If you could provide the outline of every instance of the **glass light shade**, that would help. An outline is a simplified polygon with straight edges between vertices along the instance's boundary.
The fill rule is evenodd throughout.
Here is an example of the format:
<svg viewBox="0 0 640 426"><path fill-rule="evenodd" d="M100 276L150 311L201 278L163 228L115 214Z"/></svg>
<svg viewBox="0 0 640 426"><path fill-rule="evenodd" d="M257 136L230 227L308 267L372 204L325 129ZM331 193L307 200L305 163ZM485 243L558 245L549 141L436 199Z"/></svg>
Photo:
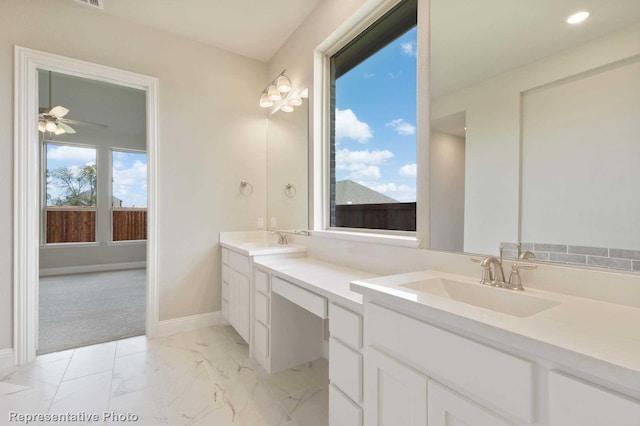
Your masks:
<svg viewBox="0 0 640 426"><path fill-rule="evenodd" d="M281 111L286 112L292 112L294 109L294 107L288 104L284 104L280 109Z"/></svg>
<svg viewBox="0 0 640 426"><path fill-rule="evenodd" d="M308 98L309 96L309 89L307 88L305 88L300 94L299 96L302 98Z"/></svg>
<svg viewBox="0 0 640 426"><path fill-rule="evenodd" d="M50 132L55 132L57 128L57 126L55 122L53 121L47 121L45 127L46 130Z"/></svg>
<svg viewBox="0 0 640 426"><path fill-rule="evenodd" d="M267 93L265 92L263 92L260 97L260 106L263 107L269 107L273 106L273 101L270 100Z"/></svg>
<svg viewBox="0 0 640 426"><path fill-rule="evenodd" d="M566 22L570 24L577 24L582 22L587 19L590 15L591 14L587 11L580 11L568 17Z"/></svg>
<svg viewBox="0 0 640 426"><path fill-rule="evenodd" d="M268 98L273 101L277 101L281 99L282 97L276 86L272 85L268 87Z"/></svg>
<svg viewBox="0 0 640 426"><path fill-rule="evenodd" d="M302 100L298 97L294 97L288 101L288 104L295 107L295 106L299 106L302 104Z"/></svg>
<svg viewBox="0 0 640 426"><path fill-rule="evenodd" d="M38 130L43 133L46 131L46 126L44 122L43 121L39 121L38 126Z"/></svg>
<svg viewBox="0 0 640 426"><path fill-rule="evenodd" d="M292 87L291 88L291 83L289 79L284 75L282 75L277 78L275 83L277 88L279 92L285 93L290 91Z"/></svg>

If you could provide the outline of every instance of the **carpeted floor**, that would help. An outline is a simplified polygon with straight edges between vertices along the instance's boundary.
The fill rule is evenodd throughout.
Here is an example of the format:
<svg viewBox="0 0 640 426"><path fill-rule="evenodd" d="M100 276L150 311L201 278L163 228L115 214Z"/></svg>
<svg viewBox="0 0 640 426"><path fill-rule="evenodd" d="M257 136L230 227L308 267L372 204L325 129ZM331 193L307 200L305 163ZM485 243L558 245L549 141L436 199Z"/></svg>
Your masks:
<svg viewBox="0 0 640 426"><path fill-rule="evenodd" d="M145 334L146 288L146 269L133 270L67 275L40 278L39 305L39 347L37 353L42 354Z"/></svg>

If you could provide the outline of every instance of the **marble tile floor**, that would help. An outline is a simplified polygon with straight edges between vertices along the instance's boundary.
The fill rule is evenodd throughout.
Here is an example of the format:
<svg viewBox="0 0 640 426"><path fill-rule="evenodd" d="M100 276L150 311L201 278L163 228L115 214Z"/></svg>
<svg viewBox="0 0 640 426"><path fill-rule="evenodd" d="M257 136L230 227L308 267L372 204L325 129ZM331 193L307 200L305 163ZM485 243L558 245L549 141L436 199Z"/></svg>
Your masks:
<svg viewBox="0 0 640 426"><path fill-rule="evenodd" d="M319 426L328 424L328 362L322 359L271 375L266 374L261 367L249 358L248 346L230 326L216 326L149 340L142 336L44 355L27 365L0 370L0 425L25 424L9 421L9 411L25 414L53 413L57 414L85 412L103 416L103 412L134 413L139 421L133 422L110 419L97 421L62 423L33 422L28 424L154 425L205 425L210 426L251 425Z"/></svg>

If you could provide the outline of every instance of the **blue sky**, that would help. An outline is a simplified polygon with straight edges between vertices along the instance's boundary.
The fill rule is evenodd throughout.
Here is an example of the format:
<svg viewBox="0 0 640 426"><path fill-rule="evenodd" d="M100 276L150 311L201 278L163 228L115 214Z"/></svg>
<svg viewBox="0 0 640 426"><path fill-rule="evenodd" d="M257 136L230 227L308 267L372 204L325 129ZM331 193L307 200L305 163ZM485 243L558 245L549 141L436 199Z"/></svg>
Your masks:
<svg viewBox="0 0 640 426"><path fill-rule="evenodd" d="M147 207L147 186L146 182L147 172L147 163L146 154L120 151L113 151L113 195L123 200L123 207ZM86 165L96 164L96 150L92 148L65 145L47 144L47 169L52 170L63 167L74 170ZM48 183L48 192L54 199L61 195L59 191L50 179ZM105 171L98 170L98 180L106 177Z"/></svg>
<svg viewBox="0 0 640 426"><path fill-rule="evenodd" d="M416 109L416 28L415 27L336 80L336 181L350 179L400 201L415 201L416 139L415 133Z"/></svg>

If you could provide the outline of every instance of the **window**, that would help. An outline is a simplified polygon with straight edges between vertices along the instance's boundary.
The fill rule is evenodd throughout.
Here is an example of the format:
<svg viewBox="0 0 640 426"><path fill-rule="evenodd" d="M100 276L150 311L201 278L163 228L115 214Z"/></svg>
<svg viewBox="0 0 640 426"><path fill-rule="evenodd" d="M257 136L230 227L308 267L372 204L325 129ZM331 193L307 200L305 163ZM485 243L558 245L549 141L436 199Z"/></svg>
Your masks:
<svg viewBox="0 0 640 426"><path fill-rule="evenodd" d="M416 231L416 82L417 0L404 0L330 58L331 90L330 177L330 227Z"/></svg>
<svg viewBox="0 0 640 426"><path fill-rule="evenodd" d="M112 150L112 198L111 202L112 216L112 241L147 240L147 155L143 152L138 152L118 150Z"/></svg>
<svg viewBox="0 0 640 426"><path fill-rule="evenodd" d="M49 244L54 243L73 243L96 242L97 169L96 164L96 148L62 144L49 142L45 142L44 146L45 156L46 181L44 194L46 198L44 220L44 241Z"/></svg>

